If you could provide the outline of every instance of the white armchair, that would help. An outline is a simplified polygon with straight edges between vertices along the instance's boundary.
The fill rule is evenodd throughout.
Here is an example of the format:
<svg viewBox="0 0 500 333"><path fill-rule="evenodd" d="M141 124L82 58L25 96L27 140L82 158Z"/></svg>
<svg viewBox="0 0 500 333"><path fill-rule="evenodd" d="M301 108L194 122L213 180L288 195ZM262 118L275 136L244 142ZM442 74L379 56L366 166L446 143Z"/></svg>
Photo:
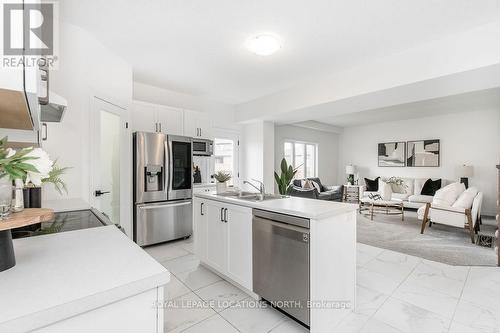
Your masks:
<svg viewBox="0 0 500 333"><path fill-rule="evenodd" d="M428 203L423 207L418 210L418 215L422 220L421 233L422 235L428 222L437 223L462 228L468 229L473 244L475 240L475 230L479 227L483 194L482 192L478 192L474 199L471 208L465 208L449 206L444 206Z"/></svg>

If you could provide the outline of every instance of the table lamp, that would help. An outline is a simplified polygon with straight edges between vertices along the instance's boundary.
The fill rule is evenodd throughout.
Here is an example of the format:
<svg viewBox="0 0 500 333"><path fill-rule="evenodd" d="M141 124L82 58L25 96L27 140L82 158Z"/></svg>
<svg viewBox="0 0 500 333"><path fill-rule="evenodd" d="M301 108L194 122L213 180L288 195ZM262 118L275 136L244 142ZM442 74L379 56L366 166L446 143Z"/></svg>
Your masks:
<svg viewBox="0 0 500 333"><path fill-rule="evenodd" d="M464 184L467 189L468 187L468 178L473 176L473 168L474 167L463 164L465 165L462 165L457 168L457 173L460 178L460 182Z"/></svg>
<svg viewBox="0 0 500 333"><path fill-rule="evenodd" d="M346 174L348 175L347 179L349 184L352 185L354 185L354 175L356 172L356 167L352 165L347 165L346 168Z"/></svg>

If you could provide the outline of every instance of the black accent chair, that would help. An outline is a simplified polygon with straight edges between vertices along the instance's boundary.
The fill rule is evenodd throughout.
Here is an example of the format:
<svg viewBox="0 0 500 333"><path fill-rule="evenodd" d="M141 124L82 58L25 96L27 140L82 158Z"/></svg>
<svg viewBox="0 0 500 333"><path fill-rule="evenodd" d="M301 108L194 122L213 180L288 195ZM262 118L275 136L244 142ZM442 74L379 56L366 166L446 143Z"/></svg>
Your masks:
<svg viewBox="0 0 500 333"><path fill-rule="evenodd" d="M312 189L303 189L301 186L301 180L297 179L293 181L293 186L290 195L295 196L305 197L323 200L335 201L342 202L343 192L343 185L336 186L334 185L323 185L319 178L309 178L307 179L315 182L319 184L321 190L319 193L316 188ZM303 192L313 192L316 194L309 193L307 194Z"/></svg>

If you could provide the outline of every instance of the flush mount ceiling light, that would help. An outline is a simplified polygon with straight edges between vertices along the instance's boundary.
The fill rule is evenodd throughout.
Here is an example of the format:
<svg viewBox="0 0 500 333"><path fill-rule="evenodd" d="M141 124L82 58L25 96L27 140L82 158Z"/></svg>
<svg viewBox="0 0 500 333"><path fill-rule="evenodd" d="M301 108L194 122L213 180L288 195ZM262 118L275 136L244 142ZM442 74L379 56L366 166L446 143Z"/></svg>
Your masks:
<svg viewBox="0 0 500 333"><path fill-rule="evenodd" d="M258 55L263 56L268 56L273 54L281 48L281 43L280 39L275 36L268 34L262 34L249 38L246 43L246 48L250 51Z"/></svg>

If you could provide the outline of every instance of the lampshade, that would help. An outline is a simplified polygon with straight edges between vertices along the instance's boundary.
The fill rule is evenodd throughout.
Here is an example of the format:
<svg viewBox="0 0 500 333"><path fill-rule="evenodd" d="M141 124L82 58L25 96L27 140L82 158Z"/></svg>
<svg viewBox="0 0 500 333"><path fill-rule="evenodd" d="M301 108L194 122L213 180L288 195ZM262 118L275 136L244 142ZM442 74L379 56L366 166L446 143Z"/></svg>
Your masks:
<svg viewBox="0 0 500 333"><path fill-rule="evenodd" d="M457 173L459 177L468 178L468 177L472 177L473 173L473 167L471 166L466 165L462 165L458 167L457 168Z"/></svg>
<svg viewBox="0 0 500 333"><path fill-rule="evenodd" d="M352 165L347 165L346 168L346 174L351 175L351 174L355 174L356 172L356 167Z"/></svg>

